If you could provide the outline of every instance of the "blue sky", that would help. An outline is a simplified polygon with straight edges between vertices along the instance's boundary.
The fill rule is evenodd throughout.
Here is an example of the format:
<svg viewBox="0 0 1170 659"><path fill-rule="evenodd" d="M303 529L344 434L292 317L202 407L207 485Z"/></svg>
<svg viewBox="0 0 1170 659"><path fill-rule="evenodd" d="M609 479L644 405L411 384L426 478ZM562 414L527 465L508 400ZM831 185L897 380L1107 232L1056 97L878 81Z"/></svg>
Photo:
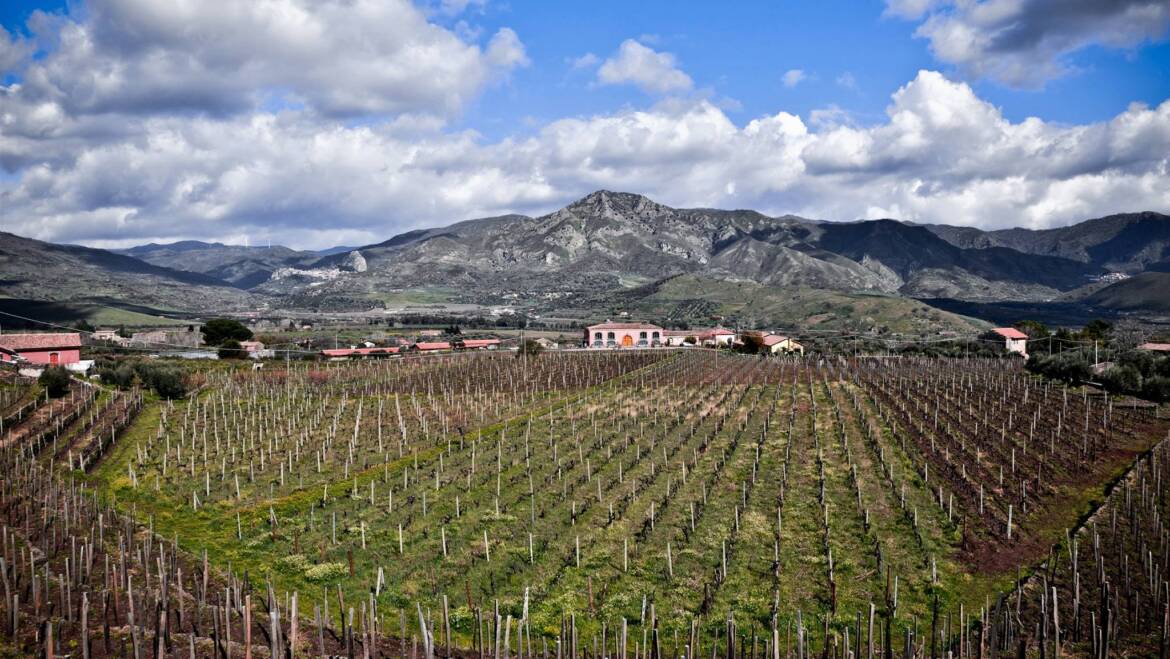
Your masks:
<svg viewBox="0 0 1170 659"><path fill-rule="evenodd" d="M620 2L558 3L512 0L499 6L491 5L444 23L452 26L460 20L473 22L489 33L505 25L514 28L523 40L534 65L516 72L512 83L498 93L485 95L466 115L465 123L492 136L519 129L514 118L529 115L544 121L575 114L591 114L627 104L644 105L647 95L627 87L590 87L587 73L569 70L565 61L591 52L603 58L612 53L624 39L648 36L647 45L673 53L700 89L708 90L714 99L732 98L743 108L727 107L729 116L742 120L783 109L801 115L832 104L847 109L863 124L883 120L890 94L921 69L956 70L932 57L926 39L913 37L918 22L887 15L884 3L849 0L736 2L730 12L726 3ZM1163 41L1125 49L1088 47L1067 57L1078 72L1046 82L1042 89L1018 89L985 79L968 78L978 95L1002 108L1006 116L1016 122L1032 115L1059 122L1081 123L1111 118L1133 101L1157 104L1170 93L1170 43ZM793 69L803 70L809 78L792 88L783 86L783 73ZM851 76L857 87L848 88L836 82L843 75Z"/></svg>
<svg viewBox="0 0 1170 659"><path fill-rule="evenodd" d="M673 205L736 206L836 220L881 216L979 226L1053 226L1112 212L1170 208L1164 146L1170 142L1170 0L920 0L720 3L632 2L549 3L524 0L355 0L273 0L286 11L265 13L245 0L208 3L161 0L89 0L75 3L11 0L0 5L0 119L0 228L48 239L107 245L185 238L278 240L303 247L381 239L399 231L501 212L545 213L600 186L627 189ZM34 11L57 17L33 22Z"/></svg>

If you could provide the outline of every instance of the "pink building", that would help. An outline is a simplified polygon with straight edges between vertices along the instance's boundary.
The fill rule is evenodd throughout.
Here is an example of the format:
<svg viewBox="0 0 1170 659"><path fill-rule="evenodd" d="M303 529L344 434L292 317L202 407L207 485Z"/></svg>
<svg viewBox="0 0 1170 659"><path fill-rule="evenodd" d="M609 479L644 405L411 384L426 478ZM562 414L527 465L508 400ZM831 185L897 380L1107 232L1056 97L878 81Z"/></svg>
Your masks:
<svg viewBox="0 0 1170 659"><path fill-rule="evenodd" d="M586 327L584 336L586 345L591 348L639 348L656 347L662 345L664 330L659 326L646 323L632 323L608 322Z"/></svg>
<svg viewBox="0 0 1170 659"><path fill-rule="evenodd" d="M0 334L0 360L10 362L23 360L34 364L57 365L73 364L80 361L80 352L81 342L79 333L29 333L25 334Z"/></svg>

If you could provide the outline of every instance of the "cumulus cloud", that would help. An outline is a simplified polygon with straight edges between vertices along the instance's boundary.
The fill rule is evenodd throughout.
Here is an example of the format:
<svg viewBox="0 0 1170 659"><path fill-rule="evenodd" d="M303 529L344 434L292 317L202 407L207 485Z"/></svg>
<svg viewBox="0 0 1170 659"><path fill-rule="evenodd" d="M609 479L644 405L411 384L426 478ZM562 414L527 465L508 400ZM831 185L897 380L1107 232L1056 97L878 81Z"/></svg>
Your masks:
<svg viewBox="0 0 1170 659"><path fill-rule="evenodd" d="M783 74L782 78L782 82L785 87L792 88L804 81L807 77L804 71L800 69L790 69Z"/></svg>
<svg viewBox="0 0 1170 659"><path fill-rule="evenodd" d="M884 120L862 126L831 106L800 117L783 111L738 123L727 116L731 103L694 87L672 56L627 40L608 61L585 60L603 82L636 84L661 97L653 105L527 126L525 136L488 141L474 131L450 129L449 117L498 77L529 62L519 35L505 27L479 45L428 22L416 7L398 1L346 0L357 16L339 10L341 0L263 0L285 12L254 10L260 3L168 3L163 11L146 0L92 0L84 16L37 16L29 38L0 33L0 60L12 76L0 95L0 229L43 239L110 246L188 238L282 243L302 247L375 242L402 231L506 212L545 213L599 187L639 192L676 206L740 207L840 221L879 214L919 221L985 226L1051 226L1120 211L1170 208L1170 100L1152 108L1135 104L1108 122L1058 126L1035 118L1013 123L965 84L923 70L892 95Z"/></svg>
<svg viewBox="0 0 1170 659"><path fill-rule="evenodd" d="M893 94L883 122L861 128L827 110L809 123L785 111L738 125L709 99L666 99L649 108L553 121L526 138L485 142L472 131L446 132L441 122L419 115L366 125L352 125L295 111L193 117L153 116L120 135L101 126L65 123L64 132L37 133L37 118L26 116L23 131L0 130L0 156L21 161L17 176L0 183L0 222L6 230L45 239L104 244L183 238L230 238L241 235L299 246L382 240L400 231L504 212L544 213L599 187L635 191L677 206L736 206L841 221L880 214L909 220L995 227L1047 227L1121 211L1170 208L1170 100L1154 108L1136 104L1107 122L1060 126L1033 119L1013 123L966 85L925 70ZM74 157L51 157L56 147Z"/></svg>
<svg viewBox="0 0 1170 659"><path fill-rule="evenodd" d="M632 39L627 39L620 46L616 53L604 61L598 71L598 81L603 84L634 84L646 92L659 94L691 89L693 83L690 77L677 67L675 58L671 53L658 52Z"/></svg>
<svg viewBox="0 0 1170 659"><path fill-rule="evenodd" d="M1170 3L1162 0L887 0L887 13L913 19L927 16L915 34L928 40L933 54L941 61L956 65L967 75L990 78L1014 87L1039 87L1047 80L1067 74L1073 68L1067 59L1070 54L1093 45L1123 49L1132 48L1146 42L1164 38L1170 25Z"/></svg>
<svg viewBox="0 0 1170 659"><path fill-rule="evenodd" d="M85 5L83 18L39 19L53 48L47 56L19 68L24 99L58 104L69 114L200 112L222 115L251 111L266 104L302 105L327 116L351 116L408 112L456 113L491 81L528 62L521 42L513 30L501 28L484 48L465 42L452 32L427 21L422 12L406 0L228 0L212 3L189 0L161 3L150 0L92 0ZM0 37L0 53L10 50Z"/></svg>

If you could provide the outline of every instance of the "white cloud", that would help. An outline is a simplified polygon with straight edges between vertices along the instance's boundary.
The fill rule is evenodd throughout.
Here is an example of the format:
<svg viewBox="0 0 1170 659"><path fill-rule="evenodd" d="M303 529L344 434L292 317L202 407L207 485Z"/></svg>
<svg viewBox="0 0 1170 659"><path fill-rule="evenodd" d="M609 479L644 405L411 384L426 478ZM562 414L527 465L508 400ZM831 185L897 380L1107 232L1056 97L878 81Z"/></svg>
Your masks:
<svg viewBox="0 0 1170 659"><path fill-rule="evenodd" d="M603 84L634 84L646 92L659 94L690 89L693 83L690 77L676 66L676 59L671 53L657 52L632 39L628 39L621 44L616 54L607 59L598 70L598 81Z"/></svg>
<svg viewBox="0 0 1170 659"><path fill-rule="evenodd" d="M1068 62L1068 55L1093 45L1122 49L1132 48L1147 42L1164 38L1170 25L1170 2L1159 0L887 0L887 13L915 20L928 16L916 31L916 35L928 39L933 56L944 62L956 65L968 76L990 78L1014 87L1039 87L1046 81L1069 73L1074 66Z"/></svg>
<svg viewBox="0 0 1170 659"><path fill-rule="evenodd" d="M597 66L601 61L598 56L591 52L588 52L583 55L575 58L571 58L567 60L571 68L575 70L589 69Z"/></svg>
<svg viewBox="0 0 1170 659"><path fill-rule="evenodd" d="M1055 125L1034 118L1012 123L966 85L925 70L892 95L885 121L872 126L855 126L831 107L807 122L784 111L737 126L711 100L670 98L648 109L553 121L526 138L485 143L473 132L444 132L442 122L423 114L358 126L300 111L242 113L227 117L162 115L112 127L90 118L64 118L33 104L16 106L23 116L6 114L0 136L0 159L18 165L16 176L0 182L0 227L44 239L99 244L237 236L303 246L383 240L399 231L506 212L544 213L596 188L636 191L676 206L741 207L827 219L854 219L878 212L909 220L995 227L1047 227L1121 211L1170 209L1170 100L1154 108L1135 105L1108 121L1083 125Z"/></svg>
<svg viewBox="0 0 1170 659"><path fill-rule="evenodd" d="M858 87L855 76L850 72L844 72L838 75L835 81L838 86L853 91L857 91Z"/></svg>
<svg viewBox="0 0 1170 659"><path fill-rule="evenodd" d="M495 33L485 50L432 23L407 0L227 0L212 3L184 0L162 4L149 0L89 0L82 13L61 19L40 18L43 41L54 44L49 54L20 68L23 98L60 103L69 114L204 112L222 115L251 111L273 102L305 106L325 115L347 116L409 112L456 113L491 81L528 62L517 35L506 27ZM9 50L0 37L0 53Z"/></svg>
<svg viewBox="0 0 1170 659"><path fill-rule="evenodd" d="M1107 122L1059 126L1035 118L1012 123L967 85L925 70L893 94L884 120L862 127L834 106L810 113L806 120L782 111L738 124L727 116L737 103L694 85L672 57L630 39L605 63L587 55L578 60L605 84L630 83L666 98L651 106L526 126L525 136L488 141L475 132L449 129L448 119L500 77L529 61L517 33L503 27L481 45L466 41L400 0L274 0L208 3L185 0L158 5L148 0L91 0L84 15L36 16L29 39L0 32L0 62L15 80L0 89L0 229L50 240L105 245L185 238L267 240L302 247L381 240L401 231L505 212L542 213L599 187L640 192L676 206L743 207L829 219L853 219L875 212L918 221L977 225L1045 227L1130 209L1170 211L1170 100L1155 107L1134 105Z"/></svg>
<svg viewBox="0 0 1170 659"><path fill-rule="evenodd" d="M785 87L792 88L796 86L808 78L802 69L790 69L783 74L782 78L782 82Z"/></svg>

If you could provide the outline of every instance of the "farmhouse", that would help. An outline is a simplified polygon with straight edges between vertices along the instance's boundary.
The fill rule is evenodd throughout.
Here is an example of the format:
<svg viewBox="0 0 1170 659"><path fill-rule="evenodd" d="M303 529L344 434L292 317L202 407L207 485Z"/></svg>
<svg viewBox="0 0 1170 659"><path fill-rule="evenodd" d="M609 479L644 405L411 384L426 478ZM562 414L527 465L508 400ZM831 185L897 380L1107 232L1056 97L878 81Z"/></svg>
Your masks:
<svg viewBox="0 0 1170 659"><path fill-rule="evenodd" d="M276 353L270 349L266 349L262 342L253 340L239 342L242 350L243 349L249 358L257 359L262 358L272 358Z"/></svg>
<svg viewBox="0 0 1170 659"><path fill-rule="evenodd" d="M990 331L990 338L1004 341L1004 346L1006 351L1019 354L1027 359L1027 344L1028 336L1019 330L1011 327L1004 328L996 328Z"/></svg>
<svg viewBox="0 0 1170 659"><path fill-rule="evenodd" d="M550 350L554 350L559 348L559 344L556 342L544 337L538 337L532 341L543 348L541 349Z"/></svg>
<svg viewBox="0 0 1170 659"><path fill-rule="evenodd" d="M197 325L189 325L184 328L174 329L173 328L148 330L136 332L129 341L129 345L142 346L160 346L198 348L202 343L202 337Z"/></svg>
<svg viewBox="0 0 1170 659"><path fill-rule="evenodd" d="M12 362L23 361L36 364L57 365L75 364L80 361L80 352L81 342L79 333L28 333L24 334L0 334L0 361Z"/></svg>
<svg viewBox="0 0 1170 659"><path fill-rule="evenodd" d="M493 350L499 348L501 341L498 339L463 339L455 343L455 348L466 350Z"/></svg>
<svg viewBox="0 0 1170 659"><path fill-rule="evenodd" d="M796 353L804 355L804 346L790 337L772 334L763 337L762 343L766 350L771 354L785 353L789 354Z"/></svg>
<svg viewBox="0 0 1170 659"><path fill-rule="evenodd" d="M665 330L663 342L665 346L682 346L687 344L686 339L690 337L697 339L695 332L688 330Z"/></svg>
<svg viewBox="0 0 1170 659"><path fill-rule="evenodd" d="M625 322L614 322L608 321L604 323L588 326L585 331L585 341L587 346L591 348L639 348L661 346L664 329L659 326L647 323Z"/></svg>
<svg viewBox="0 0 1170 659"><path fill-rule="evenodd" d="M422 352L436 352L450 350L452 347L450 343L446 342L420 342L414 344L410 349L411 351Z"/></svg>
<svg viewBox="0 0 1170 659"><path fill-rule="evenodd" d="M322 356L331 361L338 361L357 358L379 357L383 357L395 354L401 351L399 347L379 347L369 348L365 347L361 348L352 347L350 348L327 349L320 351Z"/></svg>
<svg viewBox="0 0 1170 659"><path fill-rule="evenodd" d="M699 330L694 334L700 345L711 347L727 346L732 344L737 337L736 332L720 327Z"/></svg>

